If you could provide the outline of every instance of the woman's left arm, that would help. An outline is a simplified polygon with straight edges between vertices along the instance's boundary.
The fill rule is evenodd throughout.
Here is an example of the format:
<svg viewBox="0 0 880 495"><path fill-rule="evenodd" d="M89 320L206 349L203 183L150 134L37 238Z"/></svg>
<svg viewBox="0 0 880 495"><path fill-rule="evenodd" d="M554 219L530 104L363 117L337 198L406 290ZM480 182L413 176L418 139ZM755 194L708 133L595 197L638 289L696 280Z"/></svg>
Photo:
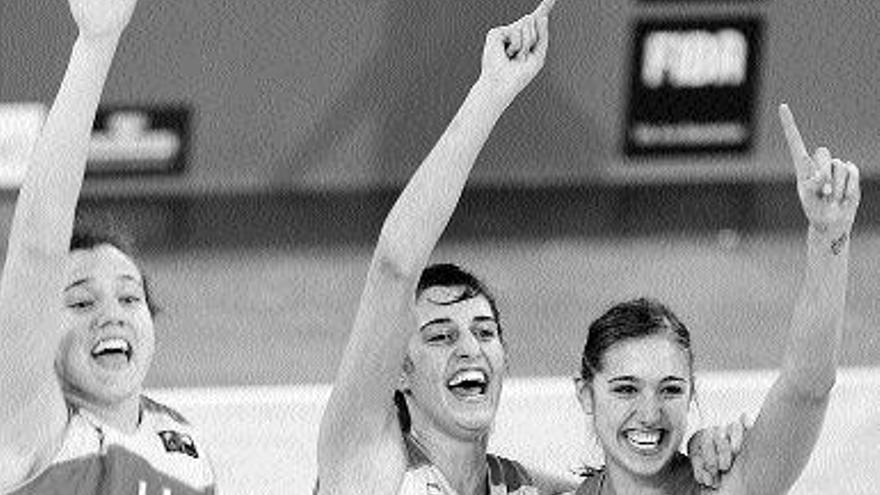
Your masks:
<svg viewBox="0 0 880 495"><path fill-rule="evenodd" d="M785 104L780 109L780 117L797 174L798 191L802 207L809 223L804 281L792 316L787 345L780 374L765 399L754 426L747 434L742 451L731 473L745 493L774 494L787 492L801 474L817 442L835 379L844 317L851 230L860 199L859 172L855 165L833 158L827 148L818 148L811 158L807 152L790 111Z"/></svg>

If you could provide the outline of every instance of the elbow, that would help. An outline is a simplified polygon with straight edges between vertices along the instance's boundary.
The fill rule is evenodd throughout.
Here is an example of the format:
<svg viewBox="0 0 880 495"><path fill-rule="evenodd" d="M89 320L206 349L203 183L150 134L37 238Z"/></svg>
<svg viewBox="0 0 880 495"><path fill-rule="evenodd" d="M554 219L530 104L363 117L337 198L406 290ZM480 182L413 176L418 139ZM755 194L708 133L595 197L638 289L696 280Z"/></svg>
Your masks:
<svg viewBox="0 0 880 495"><path fill-rule="evenodd" d="M417 281L421 275L426 261L419 258L417 253L408 252L402 247L389 246L388 244L380 240L373 257L373 270L386 277L402 281Z"/></svg>
<svg viewBox="0 0 880 495"><path fill-rule="evenodd" d="M837 380L836 372L832 371L826 375L816 378L805 393L807 398L818 401L825 401L831 394Z"/></svg>
<svg viewBox="0 0 880 495"><path fill-rule="evenodd" d="M789 389L794 397L796 397L800 402L811 403L819 403L826 402L830 396L837 380L836 370L816 370L812 373L793 373L789 385Z"/></svg>

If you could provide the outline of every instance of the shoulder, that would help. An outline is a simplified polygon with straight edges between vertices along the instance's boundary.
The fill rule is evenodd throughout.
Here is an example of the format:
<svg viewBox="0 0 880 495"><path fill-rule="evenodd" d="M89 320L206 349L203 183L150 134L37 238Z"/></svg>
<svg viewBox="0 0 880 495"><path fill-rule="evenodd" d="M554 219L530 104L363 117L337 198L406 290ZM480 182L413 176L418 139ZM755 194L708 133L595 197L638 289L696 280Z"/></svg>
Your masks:
<svg viewBox="0 0 880 495"><path fill-rule="evenodd" d="M205 450L204 441L199 431L179 411L145 396L141 396L142 418L141 434L154 438L158 437L162 448L160 450L172 458L180 460L193 460L210 466L210 461Z"/></svg>
<svg viewBox="0 0 880 495"><path fill-rule="evenodd" d="M141 396L142 418L142 434L157 435L161 442L165 452L184 454L194 459L204 459L203 444L200 433L180 412L166 405L160 403L146 396Z"/></svg>
<svg viewBox="0 0 880 495"><path fill-rule="evenodd" d="M492 454L487 454L487 462L489 470L489 482L491 487L502 487L506 488L507 493L516 493L522 489L535 487L534 478L523 465L516 461ZM528 493L538 493L535 491L528 491Z"/></svg>
<svg viewBox="0 0 880 495"><path fill-rule="evenodd" d="M121 446L127 449L148 461L150 465L165 476L176 478L191 487L212 487L214 483L213 467L203 439L199 431L177 410L148 397L142 395L141 400L142 420L138 434L131 438L120 438Z"/></svg>
<svg viewBox="0 0 880 495"><path fill-rule="evenodd" d="M599 493L605 476L603 468L594 468L586 465L580 473L582 481L575 492L569 492L573 495L593 495Z"/></svg>
<svg viewBox="0 0 880 495"><path fill-rule="evenodd" d="M160 403L146 396L141 396L141 406L143 413L158 416L163 416L183 426L190 426L189 421L180 413L176 410L166 405Z"/></svg>
<svg viewBox="0 0 880 495"><path fill-rule="evenodd" d="M62 488L69 485L74 479L79 484L94 482L99 471L99 455L101 451L101 438L100 431L74 408L69 409L70 415L62 436L53 450L52 454L28 471L27 475L11 486L0 487L0 493L22 495L45 493L62 493Z"/></svg>

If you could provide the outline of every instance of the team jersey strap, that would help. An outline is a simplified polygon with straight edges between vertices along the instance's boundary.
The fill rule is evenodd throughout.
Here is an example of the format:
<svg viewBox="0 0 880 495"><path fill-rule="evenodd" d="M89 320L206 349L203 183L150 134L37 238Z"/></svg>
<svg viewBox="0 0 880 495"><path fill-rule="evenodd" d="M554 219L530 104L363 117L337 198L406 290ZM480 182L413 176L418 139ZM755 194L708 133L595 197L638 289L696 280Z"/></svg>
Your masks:
<svg viewBox="0 0 880 495"><path fill-rule="evenodd" d="M604 469L597 469L590 467L585 467L583 474L584 480L575 492L575 495L600 495L601 490L605 479L605 474Z"/></svg>
<svg viewBox="0 0 880 495"><path fill-rule="evenodd" d="M404 435L404 444L406 448L408 467L407 474L400 494L424 493L429 494L454 494L455 492L443 475L432 462L425 448L412 435ZM487 467L487 479L490 495L537 495L537 488L533 486L533 481L531 477L522 465L514 461L487 453L486 459Z"/></svg>
<svg viewBox="0 0 880 495"><path fill-rule="evenodd" d="M190 424L183 415L174 409L166 405L160 403L144 395L140 397L142 416L144 412L148 413L167 416L179 424L189 426Z"/></svg>
<svg viewBox="0 0 880 495"><path fill-rule="evenodd" d="M403 434L404 443L406 450L408 468L416 468L433 464L425 448L410 434Z"/></svg>
<svg viewBox="0 0 880 495"><path fill-rule="evenodd" d="M537 489L533 485L533 481L531 477L522 465L517 462L501 457L490 454L488 454L487 459L490 495L537 495Z"/></svg>

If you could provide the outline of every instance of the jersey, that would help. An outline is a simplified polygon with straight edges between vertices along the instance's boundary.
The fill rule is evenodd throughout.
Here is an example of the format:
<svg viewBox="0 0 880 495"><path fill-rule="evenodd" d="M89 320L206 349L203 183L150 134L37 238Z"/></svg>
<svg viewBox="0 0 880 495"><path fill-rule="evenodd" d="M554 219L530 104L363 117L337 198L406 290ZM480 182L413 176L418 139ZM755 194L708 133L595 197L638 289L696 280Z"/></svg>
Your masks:
<svg viewBox="0 0 880 495"><path fill-rule="evenodd" d="M604 469L595 469L587 467L583 474L584 480L575 492L572 492L572 495L599 495L602 491L606 476Z"/></svg>
<svg viewBox="0 0 880 495"><path fill-rule="evenodd" d="M599 495L605 493L614 493L607 488L603 490L603 486L608 483L607 476L607 472L604 467L600 469L586 467L583 473L584 480L573 495ZM694 482L692 477L688 477L681 480L676 488L675 493L679 495L699 495L700 489L698 485ZM676 454L676 461L680 462L686 457L681 454Z"/></svg>
<svg viewBox="0 0 880 495"><path fill-rule="evenodd" d="M61 447L49 465L33 477L10 491L10 495L113 495L119 494L144 495L213 495L215 491L214 475L205 451L189 424L179 413L146 397L141 397L141 422L135 434L126 434L102 423L87 411L72 409Z"/></svg>
<svg viewBox="0 0 880 495"><path fill-rule="evenodd" d="M458 495L437 467L433 465L423 448L409 435L404 434L404 440L407 448L408 466L398 495ZM526 470L517 462L493 455L487 453L489 495L537 495L538 491Z"/></svg>

